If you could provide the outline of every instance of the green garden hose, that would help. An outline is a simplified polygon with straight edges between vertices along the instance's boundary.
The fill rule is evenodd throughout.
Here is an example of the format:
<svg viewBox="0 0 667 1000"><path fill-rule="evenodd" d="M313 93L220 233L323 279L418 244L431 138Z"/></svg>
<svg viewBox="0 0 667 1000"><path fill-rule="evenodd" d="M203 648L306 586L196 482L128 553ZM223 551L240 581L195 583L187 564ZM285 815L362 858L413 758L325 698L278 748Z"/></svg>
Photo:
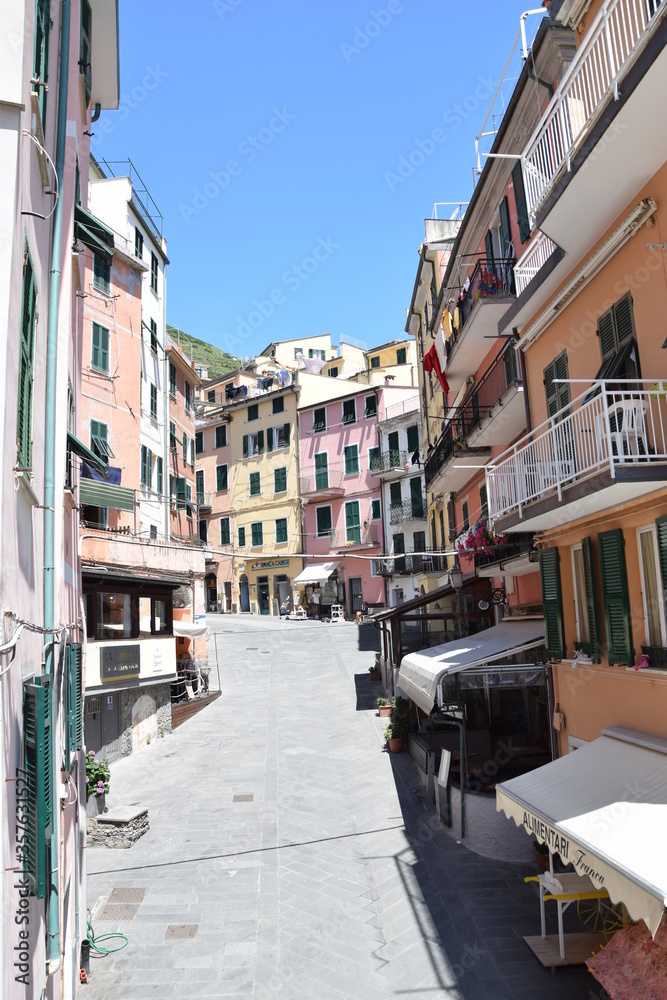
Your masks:
<svg viewBox="0 0 667 1000"><path fill-rule="evenodd" d="M96 940L90 919L88 917L87 922L87 936L91 949L97 953L104 956L120 951L128 945L128 937L120 932L114 932L100 935ZM122 939L122 941L114 947L104 947L98 942L107 941L111 939Z"/></svg>

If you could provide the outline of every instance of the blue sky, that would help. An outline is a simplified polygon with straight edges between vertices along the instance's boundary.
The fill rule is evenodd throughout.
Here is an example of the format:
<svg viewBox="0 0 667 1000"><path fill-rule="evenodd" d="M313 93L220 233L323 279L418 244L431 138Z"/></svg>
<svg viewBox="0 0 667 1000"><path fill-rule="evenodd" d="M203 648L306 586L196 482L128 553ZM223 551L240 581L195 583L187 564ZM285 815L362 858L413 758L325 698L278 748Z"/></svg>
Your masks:
<svg viewBox="0 0 667 1000"><path fill-rule="evenodd" d="M525 1L398 0L321 2L254 0L120 0L121 108L96 122L90 151L99 159L132 159L162 213L171 264L168 271L168 322L239 356L253 355L272 340L329 332L336 344L341 334L374 345L403 335L424 225L436 202L470 199L475 142L517 34ZM521 64L517 47L508 76L515 79ZM535 32L539 18L529 19L529 38Z"/></svg>

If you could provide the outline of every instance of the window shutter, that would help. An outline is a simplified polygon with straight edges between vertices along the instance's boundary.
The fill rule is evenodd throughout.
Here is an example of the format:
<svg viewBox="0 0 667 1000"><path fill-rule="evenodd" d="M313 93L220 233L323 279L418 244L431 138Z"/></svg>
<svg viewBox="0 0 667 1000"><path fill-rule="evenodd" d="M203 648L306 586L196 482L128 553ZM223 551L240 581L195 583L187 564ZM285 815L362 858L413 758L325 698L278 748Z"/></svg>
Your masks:
<svg viewBox="0 0 667 1000"><path fill-rule="evenodd" d="M273 428L269 427L266 432L267 446L267 451L272 453L273 449Z"/></svg>
<svg viewBox="0 0 667 1000"><path fill-rule="evenodd" d="M485 245L486 261L488 265L493 265L494 261L493 236L490 230L488 230L485 237Z"/></svg>
<svg viewBox="0 0 667 1000"><path fill-rule="evenodd" d="M81 749L83 745L82 680L82 646L78 643L67 646L68 686L68 757L74 752Z"/></svg>
<svg viewBox="0 0 667 1000"><path fill-rule="evenodd" d="M582 539L582 553L586 592L586 604L590 647L588 654L593 662L600 663L600 649L597 625L597 608L594 585L594 580L592 566L592 548L590 536Z"/></svg>
<svg viewBox="0 0 667 1000"><path fill-rule="evenodd" d="M566 351L563 351L553 362L544 369L544 381L548 416L553 416L568 405L571 399L569 382L556 382L555 379L567 379L569 375Z"/></svg>
<svg viewBox="0 0 667 1000"><path fill-rule="evenodd" d="M285 447L289 447L290 443L290 423L288 422L284 424L284 443Z"/></svg>
<svg viewBox="0 0 667 1000"><path fill-rule="evenodd" d="M508 257L511 240L511 236L509 220L508 200L505 195L499 207L500 223L501 245L501 250L502 260Z"/></svg>
<svg viewBox="0 0 667 1000"><path fill-rule="evenodd" d="M603 362L613 355L617 353L617 345L613 314L613 309L610 309L598 319L598 335L600 344L601 356Z"/></svg>
<svg viewBox="0 0 667 1000"><path fill-rule="evenodd" d="M667 515L656 519L656 526L658 547L660 571L661 573L663 600L665 604L666 621L667 619Z"/></svg>
<svg viewBox="0 0 667 1000"><path fill-rule="evenodd" d="M24 765L28 798L24 870L27 875L31 892L39 899L47 898L47 838L50 834L51 820L51 797L50 686L46 677L41 677L41 683L25 684L24 689L23 720L24 736Z"/></svg>
<svg viewBox="0 0 667 1000"><path fill-rule="evenodd" d="M419 448L419 433L417 425L412 425L407 428L407 442L408 450L411 456Z"/></svg>
<svg viewBox="0 0 667 1000"><path fill-rule="evenodd" d="M264 431L260 429L257 433L258 454L262 454L264 451Z"/></svg>
<svg viewBox="0 0 667 1000"><path fill-rule="evenodd" d="M248 435L243 435L242 447L243 449L243 456L244 458L248 457L249 452L248 451Z"/></svg>
<svg viewBox="0 0 667 1000"><path fill-rule="evenodd" d="M598 548L600 561L609 664L632 665L634 658L632 643L631 612L630 607L623 534L621 528L598 534Z"/></svg>
<svg viewBox="0 0 667 1000"><path fill-rule="evenodd" d="M628 293L614 305L613 309L617 340L619 347L624 345L628 341L636 336L635 331L632 294Z"/></svg>
<svg viewBox="0 0 667 1000"><path fill-rule="evenodd" d="M521 161L519 160L515 165L512 172L512 177L518 224L521 242L523 243L530 237L530 224L528 216L526 199L522 171Z"/></svg>
<svg viewBox="0 0 667 1000"><path fill-rule="evenodd" d="M548 656L557 659L563 659L566 653L564 630L564 623L558 548L540 550L540 568L545 629L545 647Z"/></svg>

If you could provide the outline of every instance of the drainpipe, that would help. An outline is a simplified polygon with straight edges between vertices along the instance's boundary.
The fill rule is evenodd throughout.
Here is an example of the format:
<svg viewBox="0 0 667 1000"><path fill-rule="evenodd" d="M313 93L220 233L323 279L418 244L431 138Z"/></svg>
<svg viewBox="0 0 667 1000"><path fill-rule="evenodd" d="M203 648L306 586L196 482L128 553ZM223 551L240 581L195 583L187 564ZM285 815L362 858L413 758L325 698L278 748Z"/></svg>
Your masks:
<svg viewBox="0 0 667 1000"><path fill-rule="evenodd" d="M70 39L70 0L61 0L60 51L56 153L55 166L60 194L54 212L52 236L46 359L44 519L44 623L45 629L44 666L46 675L53 675L55 633L50 631L55 625L55 487L56 407L59 301L61 282L62 224L64 183L64 169L66 138ZM58 860L58 821L60 814L60 805L57 793L59 783L56 769L55 738L55 724L50 728L52 781L52 801L51 866L48 908L48 974L53 975L60 967L59 871ZM56 684L51 684L51 718L56 719Z"/></svg>
<svg viewBox="0 0 667 1000"><path fill-rule="evenodd" d="M523 389L524 402L527 430L529 434L532 430L532 425L527 382L525 362L525 357L523 352L520 348L517 350L519 365L519 371ZM519 339L518 328L514 327L512 331L514 336L515 342Z"/></svg>

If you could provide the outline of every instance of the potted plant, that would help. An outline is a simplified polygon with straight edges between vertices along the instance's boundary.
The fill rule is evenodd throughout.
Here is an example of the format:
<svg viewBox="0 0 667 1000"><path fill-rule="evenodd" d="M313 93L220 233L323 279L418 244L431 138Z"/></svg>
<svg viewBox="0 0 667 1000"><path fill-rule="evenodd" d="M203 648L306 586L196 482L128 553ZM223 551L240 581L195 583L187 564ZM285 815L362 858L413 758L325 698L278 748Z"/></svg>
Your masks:
<svg viewBox="0 0 667 1000"><path fill-rule="evenodd" d="M548 847L544 843L534 840L533 844L535 851L536 860L539 867L544 870L549 870L549 852Z"/></svg>
<svg viewBox="0 0 667 1000"><path fill-rule="evenodd" d="M379 697L376 702L378 708L380 718L388 718L391 716L392 707L390 703L387 698L383 697Z"/></svg>
<svg viewBox="0 0 667 1000"><path fill-rule="evenodd" d="M403 752L406 733L405 727L401 721L397 720L389 723L385 730L385 737L387 740L390 752L395 753Z"/></svg>
<svg viewBox="0 0 667 1000"><path fill-rule="evenodd" d="M101 761L96 761L94 751L88 751L86 757L86 790L87 794L86 807L87 815L95 816L105 811L105 797L109 790L110 776L109 764L106 758Z"/></svg>
<svg viewBox="0 0 667 1000"><path fill-rule="evenodd" d="M381 681L381 671L379 665L376 661L369 669L369 675L371 681Z"/></svg>

